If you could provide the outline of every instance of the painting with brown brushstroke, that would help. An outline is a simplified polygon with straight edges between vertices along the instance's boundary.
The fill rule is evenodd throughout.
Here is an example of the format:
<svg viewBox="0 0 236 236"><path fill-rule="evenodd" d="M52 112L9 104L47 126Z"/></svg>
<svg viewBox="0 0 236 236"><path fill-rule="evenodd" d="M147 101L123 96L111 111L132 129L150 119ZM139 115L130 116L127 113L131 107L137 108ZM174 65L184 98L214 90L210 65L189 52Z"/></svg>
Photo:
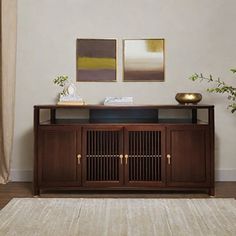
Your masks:
<svg viewBox="0 0 236 236"><path fill-rule="evenodd" d="M94 81L99 82L112 81L116 81L116 40L112 39L77 39L76 46L76 71L77 81Z"/></svg>
<svg viewBox="0 0 236 236"><path fill-rule="evenodd" d="M124 81L164 81L164 39L135 39L131 40L123 40L123 47L124 53L123 57L124 61Z"/></svg>

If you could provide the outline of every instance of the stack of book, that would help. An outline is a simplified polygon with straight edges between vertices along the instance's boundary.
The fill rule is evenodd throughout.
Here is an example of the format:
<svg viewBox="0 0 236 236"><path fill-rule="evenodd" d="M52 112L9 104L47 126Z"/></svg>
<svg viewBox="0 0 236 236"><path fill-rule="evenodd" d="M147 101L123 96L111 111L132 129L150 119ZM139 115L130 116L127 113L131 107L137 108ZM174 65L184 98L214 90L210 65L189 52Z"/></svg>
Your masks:
<svg viewBox="0 0 236 236"><path fill-rule="evenodd" d="M133 97L106 97L104 101L104 105L118 105L116 106L125 105L133 105Z"/></svg>
<svg viewBox="0 0 236 236"><path fill-rule="evenodd" d="M82 99L82 101L60 101L56 104L59 105L85 105L85 103Z"/></svg>
<svg viewBox="0 0 236 236"><path fill-rule="evenodd" d="M72 95L68 94L70 95L62 96L61 95L57 104L60 105L84 105L85 103L83 99L79 96L74 94Z"/></svg>

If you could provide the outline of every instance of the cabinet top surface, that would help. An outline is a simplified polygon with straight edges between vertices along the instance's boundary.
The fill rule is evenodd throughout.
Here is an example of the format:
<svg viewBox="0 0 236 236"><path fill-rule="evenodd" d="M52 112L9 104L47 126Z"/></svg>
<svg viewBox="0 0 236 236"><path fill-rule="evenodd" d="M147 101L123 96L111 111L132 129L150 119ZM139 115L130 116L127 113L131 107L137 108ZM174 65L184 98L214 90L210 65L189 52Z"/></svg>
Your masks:
<svg viewBox="0 0 236 236"><path fill-rule="evenodd" d="M34 108L37 109L130 109L134 108L149 109L162 109L160 108L167 109L192 109L197 108L195 109L208 108L214 108L214 105L192 105L194 104L188 105L178 105L180 104L174 105L149 105L98 105L94 104L82 105L54 105L50 104L48 105L35 105Z"/></svg>

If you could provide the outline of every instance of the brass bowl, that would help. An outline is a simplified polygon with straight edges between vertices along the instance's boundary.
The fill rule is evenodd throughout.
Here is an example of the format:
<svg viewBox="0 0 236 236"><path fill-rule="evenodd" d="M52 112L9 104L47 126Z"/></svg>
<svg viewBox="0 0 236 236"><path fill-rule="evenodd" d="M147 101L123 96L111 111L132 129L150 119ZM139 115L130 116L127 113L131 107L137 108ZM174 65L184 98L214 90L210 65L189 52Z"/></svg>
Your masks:
<svg viewBox="0 0 236 236"><path fill-rule="evenodd" d="M196 104L202 100L202 95L199 93L177 93L175 97L176 100L181 104Z"/></svg>

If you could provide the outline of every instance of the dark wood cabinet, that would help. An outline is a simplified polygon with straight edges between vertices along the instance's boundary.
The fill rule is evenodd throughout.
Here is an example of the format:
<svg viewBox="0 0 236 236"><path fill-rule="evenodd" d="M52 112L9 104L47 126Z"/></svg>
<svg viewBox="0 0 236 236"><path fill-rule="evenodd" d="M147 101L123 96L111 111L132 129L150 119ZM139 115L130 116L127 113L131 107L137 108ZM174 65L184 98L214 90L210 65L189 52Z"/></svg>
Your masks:
<svg viewBox="0 0 236 236"><path fill-rule="evenodd" d="M83 167L83 186L106 187L110 186L114 187L123 185L123 164L122 160L123 156L123 134L122 127L119 126L115 127L106 126L100 127L93 126L91 127L87 127L83 129L83 153L82 157Z"/></svg>
<svg viewBox="0 0 236 236"><path fill-rule="evenodd" d="M75 130L68 127L59 127L55 128L49 127L43 127L38 130L38 163L40 171L39 174L39 184L47 186L61 186L62 184L81 185L81 167L80 163L81 143L81 132L79 128Z"/></svg>
<svg viewBox="0 0 236 236"><path fill-rule="evenodd" d="M205 191L214 196L214 107L206 105L161 105L139 106L104 106L100 105L68 106L43 105L34 107L35 152L34 169L34 195L40 194L40 190L54 189L99 190L176 190L198 190ZM80 110L78 117L74 118L63 117L62 112L68 113L74 110ZM177 112L176 116L164 117L158 113L165 110ZM198 118L198 110L206 110L206 119L202 122ZM45 110L49 110L49 117L45 120L40 119L41 115ZM181 118L177 118L180 111L185 115Z"/></svg>
<svg viewBox="0 0 236 236"><path fill-rule="evenodd" d="M210 169L210 158L209 128L201 125L197 126L191 125L187 127L182 125L178 125L167 129L167 167L168 175L167 182L169 186L201 186L210 184L210 176L208 172Z"/></svg>
<svg viewBox="0 0 236 236"><path fill-rule="evenodd" d="M132 126L124 128L124 150L125 166L124 164L125 172L125 185L128 186L157 186L155 187L165 184L165 129L163 126L154 125L150 126Z"/></svg>

